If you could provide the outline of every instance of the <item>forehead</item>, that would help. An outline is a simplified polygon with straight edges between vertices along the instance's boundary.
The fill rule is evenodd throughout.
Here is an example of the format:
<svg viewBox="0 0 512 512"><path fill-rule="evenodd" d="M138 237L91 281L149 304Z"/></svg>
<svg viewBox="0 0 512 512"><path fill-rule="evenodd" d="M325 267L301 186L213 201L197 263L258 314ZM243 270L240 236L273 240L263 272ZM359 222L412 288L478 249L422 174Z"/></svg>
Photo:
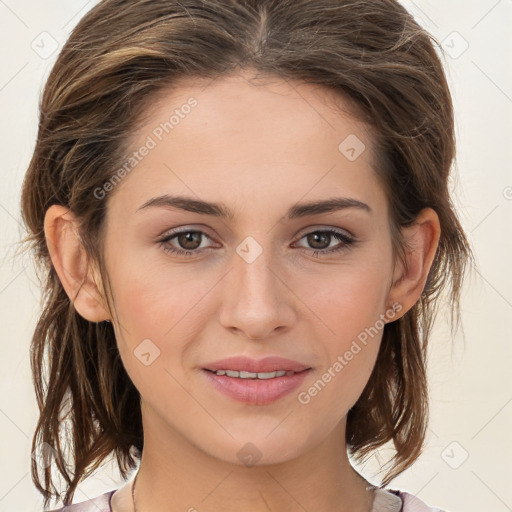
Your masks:
<svg viewBox="0 0 512 512"><path fill-rule="evenodd" d="M356 118L352 106L335 92L317 85L289 81L273 77L258 79L248 73L241 73L212 80L183 80L169 89L161 91L150 104L144 115L143 122L130 141L130 151L142 153L127 177L122 180L116 192L124 188L141 204L145 195L162 193L162 185L184 193L211 199L213 195L233 193L243 202L265 194L279 200L284 192L289 202L311 193L319 193L324 196L339 185L357 195L374 179L371 137L367 125Z"/></svg>
<svg viewBox="0 0 512 512"><path fill-rule="evenodd" d="M323 138L328 133L336 140L343 140L348 134L358 134L361 139L369 138L368 126L359 120L357 114L359 109L353 101L337 92L319 85L289 80L273 76L256 77L248 71L211 79L199 78L182 78L175 83L172 88L162 89L151 101L145 113L143 126L135 135L141 136L158 131L158 125L170 122L171 126L162 134L156 133L156 137L178 131L186 136L188 127L197 135L202 128L204 142L212 136L221 137L225 135L242 138L245 149L255 146L263 141L275 143L270 146L280 145L282 150L287 150L286 141L298 141L304 137Z"/></svg>

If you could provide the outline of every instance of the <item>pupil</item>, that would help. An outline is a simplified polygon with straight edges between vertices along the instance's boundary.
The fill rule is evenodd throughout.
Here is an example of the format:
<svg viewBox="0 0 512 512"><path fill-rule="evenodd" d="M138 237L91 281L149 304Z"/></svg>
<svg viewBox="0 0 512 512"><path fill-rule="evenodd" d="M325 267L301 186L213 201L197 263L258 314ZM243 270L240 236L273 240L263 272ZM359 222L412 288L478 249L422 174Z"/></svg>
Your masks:
<svg viewBox="0 0 512 512"><path fill-rule="evenodd" d="M198 232L188 232L179 235L179 242L181 246L185 249L197 249L200 245L200 240L201 234Z"/></svg>
<svg viewBox="0 0 512 512"><path fill-rule="evenodd" d="M315 233L308 235L308 243L314 248L320 249L326 247L330 244L329 243L330 234L326 233ZM315 244L320 243L321 247L315 245ZM323 242L327 242L323 245L322 244L322 238ZM320 238L320 242L319 241Z"/></svg>

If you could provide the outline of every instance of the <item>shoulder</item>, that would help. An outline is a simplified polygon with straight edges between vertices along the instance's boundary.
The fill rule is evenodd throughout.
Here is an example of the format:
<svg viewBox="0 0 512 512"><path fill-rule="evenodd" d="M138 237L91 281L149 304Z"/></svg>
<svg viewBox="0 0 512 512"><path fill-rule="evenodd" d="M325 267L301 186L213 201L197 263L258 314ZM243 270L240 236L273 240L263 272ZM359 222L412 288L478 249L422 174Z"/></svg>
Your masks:
<svg viewBox="0 0 512 512"><path fill-rule="evenodd" d="M448 512L436 507L431 507L423 501L414 495L410 493L404 491L396 490L389 490L401 499L403 504L401 512Z"/></svg>
<svg viewBox="0 0 512 512"><path fill-rule="evenodd" d="M101 495L89 500L82 502L65 506L61 508L52 510L47 512L111 512L111 508L110 503L112 496L116 490L111 490Z"/></svg>

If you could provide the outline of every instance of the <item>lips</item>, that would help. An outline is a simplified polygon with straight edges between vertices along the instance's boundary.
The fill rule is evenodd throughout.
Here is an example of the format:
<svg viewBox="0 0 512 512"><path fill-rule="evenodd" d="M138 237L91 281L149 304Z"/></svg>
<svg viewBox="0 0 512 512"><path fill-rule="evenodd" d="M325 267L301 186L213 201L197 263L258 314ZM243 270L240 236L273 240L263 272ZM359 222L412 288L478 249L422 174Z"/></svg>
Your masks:
<svg viewBox="0 0 512 512"><path fill-rule="evenodd" d="M309 366L297 361L275 356L271 356L258 360L243 356L235 356L205 364L202 373L207 381L217 390L234 400L251 405L266 405L285 397L302 384L312 370Z"/></svg>
<svg viewBox="0 0 512 512"><path fill-rule="evenodd" d="M235 372L246 372L242 375L250 374L278 372L291 372L298 373L310 368L308 365L292 360L276 356L269 356L259 360L254 359L244 356L236 356L219 360L204 365L204 369L213 372L220 370Z"/></svg>

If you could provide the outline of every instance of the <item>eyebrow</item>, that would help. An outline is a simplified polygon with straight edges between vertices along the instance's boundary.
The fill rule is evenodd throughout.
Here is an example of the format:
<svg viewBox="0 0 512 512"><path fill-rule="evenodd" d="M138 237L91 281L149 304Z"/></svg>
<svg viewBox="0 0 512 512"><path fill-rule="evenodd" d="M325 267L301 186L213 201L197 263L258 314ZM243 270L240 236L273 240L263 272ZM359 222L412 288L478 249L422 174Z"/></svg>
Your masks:
<svg viewBox="0 0 512 512"><path fill-rule="evenodd" d="M233 219L235 216L234 212L222 203L217 203L181 196L173 196L165 194L150 199L138 208L137 211L152 207L171 207L190 212L213 216L225 219ZM291 207L286 214L286 219L291 220L301 218L307 216L333 212L349 208L353 208L372 213L370 206L356 199L342 197L297 204Z"/></svg>

